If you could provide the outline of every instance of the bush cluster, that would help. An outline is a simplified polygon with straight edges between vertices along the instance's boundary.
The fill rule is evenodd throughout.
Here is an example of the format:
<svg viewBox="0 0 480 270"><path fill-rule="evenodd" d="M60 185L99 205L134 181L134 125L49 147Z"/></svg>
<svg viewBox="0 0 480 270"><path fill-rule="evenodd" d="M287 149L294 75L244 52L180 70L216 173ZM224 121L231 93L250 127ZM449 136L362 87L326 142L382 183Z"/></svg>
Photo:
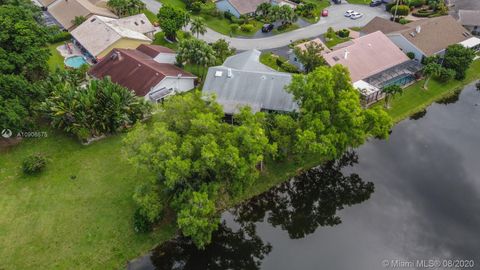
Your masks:
<svg viewBox="0 0 480 270"><path fill-rule="evenodd" d="M390 12L390 13L395 14L395 10L397 10L396 13L396 15L401 16L406 16L408 15L410 11L410 7L406 5L400 5L397 7L391 7Z"/></svg>
<svg viewBox="0 0 480 270"><path fill-rule="evenodd" d="M336 33L339 37L344 38L345 38L349 37L350 31L347 29L343 29L336 32Z"/></svg>
<svg viewBox="0 0 480 270"><path fill-rule="evenodd" d="M297 73L299 72L298 68L294 65L289 63L286 59L281 57L277 57L276 60L276 64L280 67L285 71L291 73Z"/></svg>
<svg viewBox="0 0 480 270"><path fill-rule="evenodd" d="M45 156L43 154L39 153L35 153L27 157L23 160L22 167L23 172L30 175L38 173L42 171L46 166L47 160Z"/></svg>
<svg viewBox="0 0 480 270"><path fill-rule="evenodd" d="M242 31L248 33L252 32L254 28L254 26L250 24L244 24L240 26L241 30Z"/></svg>

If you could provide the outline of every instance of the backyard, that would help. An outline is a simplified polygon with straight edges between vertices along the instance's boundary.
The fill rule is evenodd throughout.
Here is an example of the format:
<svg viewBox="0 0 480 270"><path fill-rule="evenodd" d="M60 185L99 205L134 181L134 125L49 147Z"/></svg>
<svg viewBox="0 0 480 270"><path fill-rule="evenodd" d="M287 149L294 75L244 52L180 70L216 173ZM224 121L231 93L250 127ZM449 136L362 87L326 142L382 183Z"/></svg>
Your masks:
<svg viewBox="0 0 480 270"><path fill-rule="evenodd" d="M48 61L48 63L50 71L54 71L57 67L60 68L64 68L64 57L58 52L56 48L61 45L65 43L63 42L57 42L59 43L49 44L48 46L51 56Z"/></svg>

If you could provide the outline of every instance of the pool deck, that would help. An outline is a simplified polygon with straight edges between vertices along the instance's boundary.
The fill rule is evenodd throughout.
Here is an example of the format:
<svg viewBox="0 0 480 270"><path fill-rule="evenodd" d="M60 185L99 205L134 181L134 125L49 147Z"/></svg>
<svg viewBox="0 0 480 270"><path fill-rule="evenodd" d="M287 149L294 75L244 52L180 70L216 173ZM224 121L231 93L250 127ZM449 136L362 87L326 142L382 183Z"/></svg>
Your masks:
<svg viewBox="0 0 480 270"><path fill-rule="evenodd" d="M81 56L85 58L89 65L93 65L93 64L90 59L89 59L85 57L84 56L80 49L72 43L67 43L69 44L71 49L71 54L70 52L66 47L64 43L56 48L65 60L67 58L74 56Z"/></svg>

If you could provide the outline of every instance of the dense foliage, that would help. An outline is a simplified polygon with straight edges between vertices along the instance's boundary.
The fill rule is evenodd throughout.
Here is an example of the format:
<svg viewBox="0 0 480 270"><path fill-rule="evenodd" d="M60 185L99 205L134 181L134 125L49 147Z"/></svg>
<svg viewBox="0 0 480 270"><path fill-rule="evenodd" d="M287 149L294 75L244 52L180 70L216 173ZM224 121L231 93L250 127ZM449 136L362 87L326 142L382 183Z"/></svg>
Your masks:
<svg viewBox="0 0 480 270"><path fill-rule="evenodd" d="M321 53L325 49L321 44L310 42L306 44L304 49L297 47L293 50L299 62L303 65L305 72L309 73L318 67L327 64Z"/></svg>
<svg viewBox="0 0 480 270"><path fill-rule="evenodd" d="M150 113L150 104L146 103L143 99L136 97L133 92L117 84L111 82L108 78L90 81L87 85L81 86L70 79L66 78L61 74L56 74L45 87L51 89L51 93L43 103L41 107L43 111L51 121L51 125L74 135L83 140L116 132L135 123L136 122L145 118Z"/></svg>
<svg viewBox="0 0 480 270"><path fill-rule="evenodd" d="M180 42L178 47L176 59L177 64L182 65L188 64L195 65L198 67L208 67L216 63L216 56L215 52L212 47L204 41L194 38L189 39L185 39ZM197 68L197 74L199 73Z"/></svg>
<svg viewBox="0 0 480 270"><path fill-rule="evenodd" d="M459 80L463 80L465 78L467 69L469 68L475 57L475 52L471 49L465 47L459 44L455 44L448 47L444 56L444 61L443 66L448 69L451 69L455 71L455 79Z"/></svg>
<svg viewBox="0 0 480 270"><path fill-rule="evenodd" d="M131 161L138 166L145 167L158 175L157 183L160 188L155 192L165 192L171 199L170 204L177 213L177 223L185 235L191 236L197 245L202 247L210 241L210 235L217 225L219 219L217 211L220 204L219 195L235 196L243 193L247 187L254 183L258 176L257 165L263 161L266 155L275 153L275 146L269 143L262 126L264 119L264 114L253 114L247 109L242 110L240 114L235 117L236 125L231 125L224 122L222 109L214 100L202 98L201 93L196 92L173 97L165 102L163 109L158 115L160 121L154 123L151 129L140 123L127 137L125 143ZM144 213L152 213L150 204L141 204ZM137 192L135 196L138 202L141 195ZM153 212L157 211L157 206L153 205ZM219 186L225 189L220 193ZM148 196L153 196L147 191Z"/></svg>
<svg viewBox="0 0 480 270"><path fill-rule="evenodd" d="M46 157L43 154L39 153L35 153L25 158L22 163L22 169L25 174L35 174L40 172L45 168L47 161Z"/></svg>
<svg viewBox="0 0 480 270"><path fill-rule="evenodd" d="M185 11L181 9L171 6L165 5L161 7L157 16L159 20L159 25L164 33L165 32L166 37L172 41L176 41L176 32L180 30L183 27L187 25L190 19L189 14Z"/></svg>
<svg viewBox="0 0 480 270"><path fill-rule="evenodd" d="M0 129L8 128L15 133L33 126L38 102L45 96L42 90L35 86L37 80L44 79L48 73L47 61L49 57L49 52L45 45L48 38L46 29L38 23L41 18L39 9L32 4L32 2L25 0L19 0L13 1L7 0L0 2L0 118Z"/></svg>
<svg viewBox="0 0 480 270"><path fill-rule="evenodd" d="M236 51L236 49L232 47L229 47L229 43L227 42L223 39L219 39L211 45L216 57L216 64L220 65L221 64L225 61L227 57L234 55Z"/></svg>
<svg viewBox="0 0 480 270"><path fill-rule="evenodd" d="M141 13L146 7L145 3L140 0L108 0L107 5L107 6L113 10L115 14L121 17L135 15Z"/></svg>

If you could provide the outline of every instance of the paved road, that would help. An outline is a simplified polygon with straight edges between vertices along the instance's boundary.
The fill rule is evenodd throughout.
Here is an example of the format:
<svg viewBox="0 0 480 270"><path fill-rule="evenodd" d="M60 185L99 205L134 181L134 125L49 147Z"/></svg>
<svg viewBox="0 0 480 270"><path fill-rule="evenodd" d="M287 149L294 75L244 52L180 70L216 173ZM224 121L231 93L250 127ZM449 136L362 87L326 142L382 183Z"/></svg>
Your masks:
<svg viewBox="0 0 480 270"><path fill-rule="evenodd" d="M345 4L333 5L327 8L329 11L329 17L323 18L317 23L286 33L263 38L233 38L208 29L207 33L199 38L209 42L214 42L219 39L224 39L230 43L230 45L240 50L258 49L260 50L276 48L288 45L295 40L316 37L326 32L330 26L337 30L344 28L363 26L376 16L387 18L390 16L384 10L383 6L374 8L364 5ZM352 20L343 16L344 11L352 9L365 15L361 18L356 20ZM142 0L150 11L157 13L161 4L155 0Z"/></svg>

